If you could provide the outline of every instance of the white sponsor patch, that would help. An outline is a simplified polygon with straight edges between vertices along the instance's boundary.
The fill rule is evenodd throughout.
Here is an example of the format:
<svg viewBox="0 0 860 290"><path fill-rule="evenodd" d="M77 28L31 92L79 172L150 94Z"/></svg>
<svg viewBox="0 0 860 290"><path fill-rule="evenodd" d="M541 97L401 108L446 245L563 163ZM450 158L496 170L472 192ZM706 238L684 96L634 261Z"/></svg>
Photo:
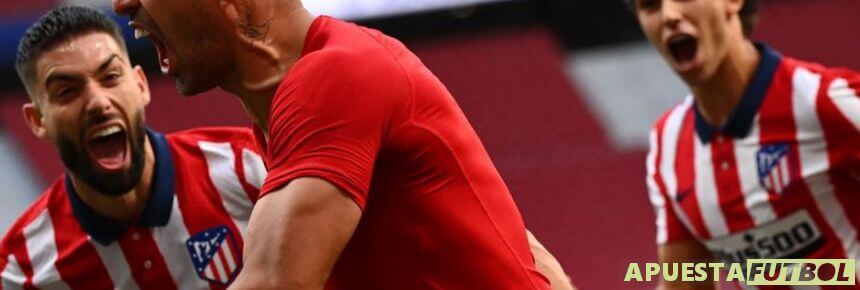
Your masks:
<svg viewBox="0 0 860 290"><path fill-rule="evenodd" d="M727 263L744 263L746 259L757 258L769 259L802 258L819 248L823 243L823 236L808 212L803 209L788 216L749 230L725 237L704 242L706 247L713 253L715 257Z"/></svg>

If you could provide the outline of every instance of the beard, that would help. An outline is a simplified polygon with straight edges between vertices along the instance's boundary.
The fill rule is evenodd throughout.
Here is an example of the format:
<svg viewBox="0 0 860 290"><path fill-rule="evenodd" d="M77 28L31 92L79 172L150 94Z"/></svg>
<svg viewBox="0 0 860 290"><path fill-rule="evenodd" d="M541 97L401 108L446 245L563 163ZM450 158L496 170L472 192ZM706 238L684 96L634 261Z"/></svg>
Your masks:
<svg viewBox="0 0 860 290"><path fill-rule="evenodd" d="M142 110L132 118L126 137L130 148L130 163L129 167L118 172L105 172L98 169L88 153L80 146L76 145L72 138L60 134L57 143L61 158L67 170L79 178L90 187L102 194L113 197L121 196L129 192L140 183L145 161L145 130Z"/></svg>

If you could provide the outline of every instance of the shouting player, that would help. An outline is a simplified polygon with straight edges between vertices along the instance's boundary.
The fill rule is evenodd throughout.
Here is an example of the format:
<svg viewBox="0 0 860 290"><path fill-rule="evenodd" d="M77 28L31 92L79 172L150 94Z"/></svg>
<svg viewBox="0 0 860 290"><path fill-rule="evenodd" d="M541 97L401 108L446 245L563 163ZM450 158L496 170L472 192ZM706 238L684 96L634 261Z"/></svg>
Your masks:
<svg viewBox="0 0 860 290"><path fill-rule="evenodd" d="M23 109L24 117L35 135L54 144L58 149L66 170L16 222L0 243L0 289L223 289L236 277L243 263L241 252L252 205L266 172L250 129L209 128L164 135L145 128L144 109L150 98L147 81L140 67L132 67L119 29L111 19L96 10L80 7L62 7L50 11L26 32L19 47L16 68L31 100Z"/></svg>
<svg viewBox="0 0 860 290"><path fill-rule="evenodd" d="M396 40L377 31L328 17L313 17L298 0L235 0L213 1L170 0L114 0L115 11L130 16L138 35L148 36L157 49L162 72L175 77L179 92L190 96L218 86L239 96L257 126L257 139L264 148L264 158L269 172L250 222L244 269L234 285L238 289L278 288L283 289L451 289L547 289L549 282L537 270L521 215L480 140L449 92L418 58Z"/></svg>
<svg viewBox="0 0 860 290"><path fill-rule="evenodd" d="M860 136L860 99L856 96L860 85L860 74L847 70L830 68L784 56L762 43L753 42L749 37L756 20L757 0L630 0L631 5L646 36L690 89L691 95L660 118L651 132L647 182L651 199L657 214L657 239L661 262L686 262L719 259L727 263L742 263L751 258L860 258L857 230L860 223ZM713 289L713 283L664 283L662 289ZM757 289L790 289L783 286L761 286ZM857 285L838 289L860 289Z"/></svg>

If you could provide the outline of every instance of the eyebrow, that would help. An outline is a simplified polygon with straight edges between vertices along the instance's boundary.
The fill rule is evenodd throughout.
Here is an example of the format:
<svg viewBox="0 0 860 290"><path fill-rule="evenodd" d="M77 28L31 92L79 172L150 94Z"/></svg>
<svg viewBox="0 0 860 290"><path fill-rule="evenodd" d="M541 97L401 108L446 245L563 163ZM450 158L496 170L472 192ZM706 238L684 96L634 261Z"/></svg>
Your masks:
<svg viewBox="0 0 860 290"><path fill-rule="evenodd" d="M48 87L52 82L57 81L75 81L81 78L72 74L68 74L60 72L61 73L52 73L46 78L45 83L45 87ZM97 72L101 72L109 68L113 61L120 58L117 54L112 54L104 61L100 64L96 71Z"/></svg>

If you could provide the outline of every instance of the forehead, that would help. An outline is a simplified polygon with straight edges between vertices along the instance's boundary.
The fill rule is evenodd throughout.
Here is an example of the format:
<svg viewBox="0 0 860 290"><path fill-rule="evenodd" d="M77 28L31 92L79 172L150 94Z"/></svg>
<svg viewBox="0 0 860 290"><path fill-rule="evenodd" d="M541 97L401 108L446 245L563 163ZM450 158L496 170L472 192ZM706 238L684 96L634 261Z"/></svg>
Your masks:
<svg viewBox="0 0 860 290"><path fill-rule="evenodd" d="M94 70L108 58L112 55L116 55L123 59L125 58L125 53L120 46L109 34L100 32L92 32L73 37L42 53L39 57L35 65L37 79L42 79L53 71L60 70L66 72L88 72Z"/></svg>

